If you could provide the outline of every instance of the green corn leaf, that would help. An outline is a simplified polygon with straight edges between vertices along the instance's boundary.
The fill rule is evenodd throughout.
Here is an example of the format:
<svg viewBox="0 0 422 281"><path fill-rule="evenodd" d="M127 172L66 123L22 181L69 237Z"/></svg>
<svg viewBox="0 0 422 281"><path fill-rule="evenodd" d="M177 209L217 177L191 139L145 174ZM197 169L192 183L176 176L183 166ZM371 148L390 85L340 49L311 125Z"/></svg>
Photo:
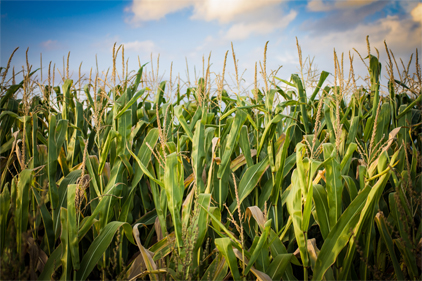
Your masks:
<svg viewBox="0 0 422 281"><path fill-rule="evenodd" d="M74 130L70 139L68 139L67 146L67 155L66 159L67 163L70 167L73 167L75 162L76 158L80 152L79 140L79 136L81 136L81 132L80 130L83 126L84 119L83 118L83 111L82 104L78 102L76 102L75 114L76 116L75 124L74 124L77 129Z"/></svg>
<svg viewBox="0 0 422 281"><path fill-rule="evenodd" d="M141 98L141 97L145 92L150 90L148 87L137 92L136 93L126 104L118 113L114 118L116 120L122 116L137 100Z"/></svg>
<svg viewBox="0 0 422 281"><path fill-rule="evenodd" d="M197 194L196 188L195 185L187 195L184 200L182 206L182 224L184 225L188 225L191 215L193 199L195 194Z"/></svg>
<svg viewBox="0 0 422 281"><path fill-rule="evenodd" d="M263 231L259 239L258 243L253 252L245 270L243 273L244 275L248 274L248 273L252 266L258 258L260 253L262 249L266 243L267 239L271 226L272 220L270 219L265 223Z"/></svg>
<svg viewBox="0 0 422 281"><path fill-rule="evenodd" d="M396 244L403 255L404 261L408 268L408 272L412 279L418 277L418 271L416 266L416 262L415 255L411 251L411 242L408 235L406 231L406 225L407 221L402 220L399 211L396 200L395 196L395 192L389 194L389 200L391 212L394 216L396 225L399 231L400 236L403 240L403 243L396 242Z"/></svg>
<svg viewBox="0 0 422 281"><path fill-rule="evenodd" d="M39 166L39 162L38 149L37 142L38 122L38 114L36 113L35 112L32 116L32 156L33 158L31 168L34 168Z"/></svg>
<svg viewBox="0 0 422 281"><path fill-rule="evenodd" d="M68 229L67 218L67 209L61 207L60 213L61 231L61 236L60 236L62 248L61 258L62 268L63 269L62 274L60 280L70 280L71 278L71 273L72 265L70 259L71 259L69 251Z"/></svg>
<svg viewBox="0 0 422 281"><path fill-rule="evenodd" d="M3 191L0 195L0 211L1 209L0 216L0 255L3 256L3 250L5 245L6 237L6 232L8 223L9 211L11 203L11 200L8 183L7 183Z"/></svg>
<svg viewBox="0 0 422 281"><path fill-rule="evenodd" d="M76 202L76 193L79 192L79 185L75 184L70 184L67 189L67 220L68 242L73 268L78 271L80 267L79 252L78 229L77 212L75 204L79 204Z"/></svg>
<svg viewBox="0 0 422 281"><path fill-rule="evenodd" d="M342 202L341 198L343 187L341 176L341 166L335 158L331 158L334 153L336 153L335 149L333 144L323 144L324 157L326 160L329 159L325 164L326 174L326 185L328 200L329 212L329 216L330 226L334 226L336 223L342 212Z"/></svg>
<svg viewBox="0 0 422 281"><path fill-rule="evenodd" d="M352 119L350 127L348 133L346 144L347 145L353 142L355 142L355 139L357 135L359 127L359 123L360 119L359 116L354 116Z"/></svg>
<svg viewBox="0 0 422 281"><path fill-rule="evenodd" d="M290 146L291 138L291 131L294 125L290 125L287 129L285 134L285 138L283 143L279 151L277 152L276 157L276 164L275 162L276 170L276 178L271 195L271 200L274 206L278 200L279 191L282 186L284 178L285 178L284 170L289 146Z"/></svg>
<svg viewBox="0 0 422 281"><path fill-rule="evenodd" d="M259 157L260 152L263 146L266 141L271 140L275 132L275 126L278 125L276 124L282 120L282 116L280 114L276 116L270 121L268 123L266 126L261 138L260 137L260 141L257 152L257 157Z"/></svg>
<svg viewBox="0 0 422 281"><path fill-rule="evenodd" d="M128 150L129 152L135 160L142 171L145 175L146 175L152 180L156 183L160 185L160 186L164 186L164 183L160 181L149 172L147 168L135 154L129 149Z"/></svg>
<svg viewBox="0 0 422 281"><path fill-rule="evenodd" d="M204 115L203 117L203 114L206 114L206 107L202 109L201 107L198 107L196 110L194 115L193 116L189 125L189 127L191 131L195 129L194 128L198 120L200 120L202 118L204 119L204 123L206 119Z"/></svg>
<svg viewBox="0 0 422 281"><path fill-rule="evenodd" d="M312 202L313 196L313 184L311 184L308 188L308 192L305 198L305 195L304 197L305 201L306 199L303 209L303 217L301 229L305 232L306 232L309 226L310 219L311 215L312 206L313 206Z"/></svg>
<svg viewBox="0 0 422 281"><path fill-rule="evenodd" d="M88 218L84 224L80 226L78 234L79 238L83 237L87 232L92 225L97 216L100 215L100 224L104 226L104 228L107 223L108 219L108 214L113 204L111 204L117 200L114 198L120 194L122 189L122 184L118 184L121 179L121 175L124 168L124 166L121 162L116 164L111 171L111 176L106 187L105 186L104 193L102 199ZM133 244L133 237L127 239Z"/></svg>
<svg viewBox="0 0 422 281"><path fill-rule="evenodd" d="M135 223L140 223L146 225L151 225L155 223L156 222L157 214L156 210L154 210L147 213L143 216L137 220L136 221ZM163 196L162 194L161 196Z"/></svg>
<svg viewBox="0 0 422 281"><path fill-rule="evenodd" d="M122 207L122 211L120 217L120 221L126 221L129 211L130 205L132 204L134 193L136 189L135 188L141 180L143 175L143 171L138 164L137 161L133 170L133 177L129 189L129 193ZM158 140L158 129L154 128L154 129L150 130L147 135L142 144L137 157L140 162L146 167L150 161L152 152L148 147L148 144L152 148L154 148ZM152 174L150 175L155 178ZM128 152L131 153L131 151Z"/></svg>
<svg viewBox="0 0 422 281"><path fill-rule="evenodd" d="M133 234L141 254L142 258L147 269L147 270L152 271L157 270L157 267L151 255L142 245L140 240L138 226L141 224L137 223L133 228ZM154 280L158 280L158 276L155 274L150 274L151 278Z"/></svg>
<svg viewBox="0 0 422 281"><path fill-rule="evenodd" d="M238 110L234 119L233 124L232 122L230 133L228 134L226 144L224 149L224 153L222 157L217 176L219 179L222 178L225 172L229 165L230 159L231 156L238 141L240 137L240 131L245 121L246 121L247 115L243 110Z"/></svg>
<svg viewBox="0 0 422 281"><path fill-rule="evenodd" d="M350 143L344 156L342 160L341 161L340 166L341 174L343 175L347 175L350 168L350 165L353 154L356 150L357 148L357 144L353 142L351 143Z"/></svg>
<svg viewBox="0 0 422 281"><path fill-rule="evenodd" d="M351 235L350 228L354 226L358 222L360 213L365 203L370 190L370 185L363 189L343 213L339 220L332 228L324 242L316 262L312 280L321 280L328 268L335 262L336 258L340 252L347 243Z"/></svg>
<svg viewBox="0 0 422 281"><path fill-rule="evenodd" d="M56 115L50 113L49 120L49 126L48 149L48 153L47 170L49 185L48 192L49 190L49 198L51 206L54 228L58 230L60 208L59 201L59 193L56 184L56 178L57 168L58 164L59 152L65 140L67 129L68 120L61 120L58 122L56 122Z"/></svg>
<svg viewBox="0 0 422 281"><path fill-rule="evenodd" d="M167 82L166 81L162 81L158 87L155 100L155 106L158 107L161 105L164 99L165 98L163 98L166 85Z"/></svg>
<svg viewBox="0 0 422 281"><path fill-rule="evenodd" d="M119 134L116 139L116 156L125 155L129 157L130 156L128 152L126 151L126 147L127 141L130 137L131 132L132 128L132 113L131 109L125 111L122 115L122 116L117 119L118 126L118 130Z"/></svg>
<svg viewBox="0 0 422 281"><path fill-rule="evenodd" d="M103 171L108 155L109 154L112 143L112 142L115 138L119 136L119 134L117 131L113 130L111 130L108 135L103 147L102 147L101 151L98 174L101 175Z"/></svg>
<svg viewBox="0 0 422 281"><path fill-rule="evenodd" d="M241 279L237 263L237 260L232 247L231 240L228 238L218 238L216 239L215 240L215 244L218 250L224 257L228 263L232 276L235 281L240 281Z"/></svg>
<svg viewBox="0 0 422 281"><path fill-rule="evenodd" d="M88 84L84 86L84 92L91 107L94 108L95 106L94 100L93 100L91 95L90 92L90 86L93 86L90 84Z"/></svg>
<svg viewBox="0 0 422 281"><path fill-rule="evenodd" d="M195 178L196 185L200 193L203 193L205 188L204 186L204 182L202 181L203 163L205 159L204 143L205 139L205 126L201 122L201 120L198 120L195 127L196 127L194 135L192 142L192 166L194 170Z"/></svg>
<svg viewBox="0 0 422 281"><path fill-rule="evenodd" d="M151 192L152 194L155 207L161 228L163 234L167 232L166 224L167 208L167 200L164 187L160 191L157 187L156 183L152 181L150 183ZM154 177L155 174L151 163L148 167L148 169L151 173Z"/></svg>
<svg viewBox="0 0 422 281"><path fill-rule="evenodd" d="M389 103L385 103L381 105L380 111L378 117L376 126L377 128L375 137L374 144L376 144L382 140L380 139L384 137L384 138L382 142L383 144L387 139L389 137L387 137L390 131L389 125L391 120L390 117L390 105Z"/></svg>
<svg viewBox="0 0 422 281"><path fill-rule="evenodd" d="M120 154L119 157L122 162L125 165L126 169L127 173L128 171L128 176L131 177L133 177L133 169L130 163L129 164L129 160L128 157L124 154Z"/></svg>
<svg viewBox="0 0 422 281"><path fill-rule="evenodd" d="M245 199L256 187L264 173L268 169L269 165L269 159L267 155L262 161L258 163L247 169L242 178L239 184L238 190L239 194L239 204L241 204ZM233 213L237 208L237 202L233 202L229 209Z"/></svg>
<svg viewBox="0 0 422 281"><path fill-rule="evenodd" d="M287 267L290 263L291 258L293 254L279 254L274 258L266 272L272 280L280 280L282 277Z"/></svg>
<svg viewBox="0 0 422 281"><path fill-rule="evenodd" d="M367 185L350 204L341 216L328 235L322 247L316 262L314 271L313 280L320 280L329 267L334 263L336 258L345 245L348 243L352 233L350 229L362 226L363 219L368 210L370 210L371 202L376 202L374 195L382 189L390 174L386 173L380 177L374 186ZM343 268L341 279L347 278L349 267L350 269L350 262L347 262L343 265L347 268ZM356 229L353 232L359 234ZM349 249L350 256L355 252L351 253ZM354 246L353 245L348 247L350 248Z"/></svg>
<svg viewBox="0 0 422 281"><path fill-rule="evenodd" d="M335 120L335 106L336 104L333 99L332 99L328 97L324 97L323 103L324 111L324 118L326 119L327 127L331 134L331 130L333 129L333 123ZM332 88L333 92L335 89L333 86ZM331 136L334 138L335 136L336 135ZM332 142L331 139L330 137L330 142ZM342 112L341 109L340 112Z"/></svg>
<svg viewBox="0 0 422 281"><path fill-rule="evenodd" d="M165 166L164 183L164 187L166 192L169 211L170 211L175 228L176 240L177 245L179 249L183 246L182 237L182 225L180 216L180 212L183 198L184 188L183 182L184 180L184 174L182 165L180 163L176 153L172 153L167 156Z"/></svg>
<svg viewBox="0 0 422 281"><path fill-rule="evenodd" d="M148 148L148 144L151 148L154 148L158 140L159 134L158 130L159 129L155 128L149 131L139 150L137 157L144 165L146 167L148 162L149 162L151 157L152 151ZM131 189L135 187L139 182L141 179L143 175L143 170L138 166L140 165L134 165L134 176L131 183Z"/></svg>
<svg viewBox="0 0 422 281"><path fill-rule="evenodd" d="M59 244L59 245L49 257L47 261L44 266L44 268L40 275L39 274L38 280L51 280L52 278L53 273L61 266L61 262L60 261L63 249L63 248L62 244Z"/></svg>
<svg viewBox="0 0 422 281"><path fill-rule="evenodd" d="M272 112L273 110L273 103L276 92L278 92L278 90L276 89L270 89L266 94L265 104L265 108L267 111L268 112Z"/></svg>
<svg viewBox="0 0 422 281"><path fill-rule="evenodd" d="M0 154L2 154L12 149L12 146L14 142L14 139L12 138L10 138L7 142L3 143L0 148Z"/></svg>
<svg viewBox="0 0 422 281"><path fill-rule="evenodd" d="M206 236L206 234L208 227L209 221L208 214L204 210L209 208L211 201L211 194L199 194L198 199L198 204L201 206L197 206L199 214L196 224L198 225L194 228L194 230L197 226L197 238L195 242L194 249L194 253L196 253L203 243L204 240Z"/></svg>
<svg viewBox="0 0 422 281"><path fill-rule="evenodd" d="M374 117L372 116L370 116L367 120L364 131L364 142L366 142L370 139L373 128L374 122Z"/></svg>
<svg viewBox="0 0 422 281"><path fill-rule="evenodd" d="M381 169L385 169L379 174L381 175L376 183L372 186L371 190L368 195L365 205L362 210L358 221L355 225L353 229L355 234L349 242L347 254L343 263L343 269L340 275L340 279L345 280L349 274L353 259L353 256L355 252L357 240L359 239L364 229L371 229L372 227L377 205L380 199L383 190L390 176L389 172L390 168L393 164L397 156L399 151L397 151L391 159L389 168L387 167L388 163L383 160L383 158L387 160L386 152L382 153L379 159L378 165ZM366 279L366 274L364 274L363 278ZM363 253L367 256L367 251ZM367 234L371 231L366 231ZM368 241L369 237L365 240ZM359 197L358 195L355 200ZM354 204L352 202L350 205Z"/></svg>
<svg viewBox="0 0 422 281"><path fill-rule="evenodd" d="M241 245L237 239L235 237L232 232L227 229L210 211L206 209L201 205L200 205L202 209L204 209L210 217L213 223L217 224L229 237L233 242L237 244L238 247L241 247Z"/></svg>
<svg viewBox="0 0 422 281"><path fill-rule="evenodd" d="M247 126L243 125L241 129L240 134L239 143L246 161L247 165L248 168L252 166L253 166L253 162L250 147L250 143L248 137L248 133Z"/></svg>
<svg viewBox="0 0 422 281"><path fill-rule="evenodd" d="M381 72L381 64L375 56L371 55L370 56L369 61L370 59L369 69L371 81L371 92L374 93L373 103L372 108L372 116L375 118L379 102L379 91L380 85L379 81Z"/></svg>
<svg viewBox="0 0 422 281"><path fill-rule="evenodd" d="M323 84L330 73L325 71L322 71L320 75L320 78L316 87L314 91L309 100L311 102L313 102L319 91L322 85ZM329 87L327 91L327 86L324 90L326 95L328 93L330 89Z"/></svg>
<svg viewBox="0 0 422 281"><path fill-rule="evenodd" d="M67 189L68 185L73 184L75 184L77 180L80 176L82 171L80 170L75 170L68 174L66 177L62 178L59 184L58 193L59 198L58 203L58 208L64 207L65 209L67 206ZM59 222L60 218L60 210L59 208L59 212L56 213L56 217L53 217L54 230L57 238L58 233L59 235L60 226Z"/></svg>
<svg viewBox="0 0 422 281"><path fill-rule="evenodd" d="M287 207L289 213L292 218L294 228L294 232L296 239L300 252L302 262L306 267L308 264L308 258L306 244L306 238L302 229L303 222L302 203L302 188L301 190L298 177L300 177L297 169L293 171L292 178L292 190L290 191L288 199L286 203Z"/></svg>
<svg viewBox="0 0 422 281"><path fill-rule="evenodd" d="M306 146L302 143L298 143L296 146L296 160L297 172L298 176L297 178L298 188L301 189L302 194L306 197L308 184L307 180L308 176L307 175L307 170L310 170L305 166L303 157L304 158L306 150ZM294 182L292 176L292 183ZM308 164L308 159L306 159L307 162Z"/></svg>
<svg viewBox="0 0 422 281"><path fill-rule="evenodd" d="M272 281L268 275L263 272L258 270L253 267L251 267L250 270L255 276L256 277L258 281ZM249 262L246 254L244 257L241 252L238 249L234 248L233 250L236 257L244 263L248 264Z"/></svg>
<svg viewBox="0 0 422 281"><path fill-rule="evenodd" d="M217 255L217 256L211 263L208 267L200 281L207 281L211 280L212 281L223 280L224 278L227 274L228 268L228 264L225 259L223 255L221 253Z"/></svg>
<svg viewBox="0 0 422 281"><path fill-rule="evenodd" d="M29 189L32 183L33 177L33 173L32 169L24 169L19 175L19 180L17 184L16 204L15 215L16 238L17 250L19 254L23 249L22 241L22 237L23 233L27 230L28 219L30 199L30 191Z"/></svg>
<svg viewBox="0 0 422 281"><path fill-rule="evenodd" d="M133 87L134 91L136 91L141 81L142 76L143 72L143 68L149 63L146 63L142 65L139 69L136 74L135 83L134 81Z"/></svg>
<svg viewBox="0 0 422 281"><path fill-rule="evenodd" d="M404 109L403 109L397 117L398 121L400 119L413 108L414 108L416 104L420 102L422 99L422 94L421 94L413 101Z"/></svg>
<svg viewBox="0 0 422 281"><path fill-rule="evenodd" d="M71 98L70 93L73 82L74 81L70 79L66 79L63 84L62 86L63 96L64 99L62 105L62 118L65 120L69 120L69 107L72 101ZM66 139L68 139L67 133L66 135Z"/></svg>
<svg viewBox="0 0 422 281"><path fill-rule="evenodd" d="M5 116L8 116L12 118L16 119L22 123L26 123L31 120L30 116L20 116L17 114L13 112L9 111L2 111L0 115L0 121L2 118L3 120Z"/></svg>
<svg viewBox="0 0 422 281"><path fill-rule="evenodd" d="M52 253L54 249L55 238L55 234L53 225L53 221L51 215L48 210L42 199L38 193L39 192L34 189L36 188L32 188L32 192L36 200L38 207L40 210L42 219L44 224L44 228L46 232L46 238L48 250L48 253Z"/></svg>
<svg viewBox="0 0 422 281"><path fill-rule="evenodd" d="M193 139L193 135L192 132L187 123L185 118L182 113L183 113L183 106L179 105L174 107L174 113L176 116L183 129L184 129L186 134L192 142Z"/></svg>
<svg viewBox="0 0 422 281"><path fill-rule="evenodd" d="M130 225L123 222L116 221L108 223L103 229L101 229L100 233L94 240L91 244L86 253L82 259L80 269L76 273L76 280L86 280L91 272L95 267L97 263L103 255L109 246L115 234L120 227L123 227L127 237L130 235L132 238L132 229Z"/></svg>
<svg viewBox="0 0 422 281"><path fill-rule="evenodd" d="M315 208L317 217L316 220L320 228L321 233L324 239L327 237L330 231L329 212L329 210L327 198L327 193L325 189L322 185L316 184L313 187L313 197L315 204Z"/></svg>
<svg viewBox="0 0 422 281"><path fill-rule="evenodd" d="M277 77L274 77L277 79L288 85L292 87L295 87L295 84L289 82L289 81L282 79L281 79Z"/></svg>
<svg viewBox="0 0 422 281"><path fill-rule="evenodd" d="M220 119L221 121L228 117L229 116L239 108L233 108L229 110L220 117Z"/></svg>
<svg viewBox="0 0 422 281"><path fill-rule="evenodd" d="M346 183L345 187L346 187L350 197L350 200L353 201L356 197L358 193L358 191L355 184L354 180L351 177L347 176L342 176L342 179L343 177L345 183Z"/></svg>
<svg viewBox="0 0 422 281"><path fill-rule="evenodd" d="M271 253L273 257L282 254L288 254L288 252L286 248L280 239L280 237L276 234L274 230L271 229L269 234L270 238L269 237L270 243L270 247ZM288 264L286 269L282 275L282 279L285 280L297 280L297 278L293 275L293 271L292 266ZM289 218L289 220L287 224L286 231L289 230L291 220Z"/></svg>
<svg viewBox="0 0 422 281"><path fill-rule="evenodd" d="M173 231L172 233L168 235L161 240L157 242L157 243L150 247L149 251L150 251L154 254L153 258L154 262L163 258L173 252L172 242L175 237L175 235Z"/></svg>
<svg viewBox="0 0 422 281"><path fill-rule="evenodd" d="M405 280L404 275L402 271L394 249L394 244L386 224L384 216L382 212L378 212L375 218L375 221L377 225L380 234L390 254L391 261L392 261L395 273L397 280Z"/></svg>
<svg viewBox="0 0 422 281"><path fill-rule="evenodd" d="M310 131L308 127L308 118L306 106L307 103L306 98L306 93L301 80L297 74L293 74L291 77L291 81L292 79L298 91L299 97L299 102L301 103L300 108L303 120L303 124L305 129L305 133L308 134Z"/></svg>
<svg viewBox="0 0 422 281"><path fill-rule="evenodd" d="M3 108L4 104L22 87L23 83L23 80L21 83L16 85L12 85L9 87L4 95L0 100L0 108Z"/></svg>

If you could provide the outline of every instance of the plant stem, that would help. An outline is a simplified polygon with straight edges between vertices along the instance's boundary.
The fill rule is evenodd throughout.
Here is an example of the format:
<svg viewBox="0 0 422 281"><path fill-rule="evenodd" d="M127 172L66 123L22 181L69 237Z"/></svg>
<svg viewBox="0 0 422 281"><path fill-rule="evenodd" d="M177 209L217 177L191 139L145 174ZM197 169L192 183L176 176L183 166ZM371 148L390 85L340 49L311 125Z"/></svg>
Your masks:
<svg viewBox="0 0 422 281"><path fill-rule="evenodd" d="M308 281L308 274L307 267L304 267L304 281Z"/></svg>

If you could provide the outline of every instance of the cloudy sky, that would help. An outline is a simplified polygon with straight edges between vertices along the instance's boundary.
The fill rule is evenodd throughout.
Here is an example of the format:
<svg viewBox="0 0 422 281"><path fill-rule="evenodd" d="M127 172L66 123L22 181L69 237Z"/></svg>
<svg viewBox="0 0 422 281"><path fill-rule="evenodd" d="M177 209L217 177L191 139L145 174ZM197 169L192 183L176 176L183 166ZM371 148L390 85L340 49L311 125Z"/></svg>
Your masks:
<svg viewBox="0 0 422 281"><path fill-rule="evenodd" d="M95 67L95 54L98 58L99 69L104 70L112 65L112 47L115 42L125 45L125 57L129 59L129 68L135 70L138 66L138 55L141 63L149 62L151 53L155 60L160 53L160 74L167 78L173 61L173 76L180 72L181 79L186 79L186 58L189 63L190 77L193 81L195 65L198 75L202 72L202 57L211 54L211 72L221 72L225 53L233 42L240 69L248 83L252 83L255 61L262 61L265 42L269 40L267 65L270 70L283 66L277 76L288 79L290 73L297 71L298 61L295 37L299 40L304 56L315 57L314 63L320 69L333 73L333 49L346 55L355 48L366 56L366 36L369 35L371 46L380 49L381 63L386 61L384 39L397 57L407 62L412 52L422 44L422 3L417 0L388 1L356 0L329 1L325 0L295 1L271 0L176 0L90 1L5 1L1 0L1 66L5 66L10 55L16 47L20 47L11 64L20 69L25 63L25 51L29 46L29 60L35 67L39 67L40 53L43 53L43 70L51 60L62 69L63 57L70 51L70 65L75 74L82 61L82 72L88 72L91 67ZM362 63L355 53L355 68L359 71L363 70ZM229 52L228 69L233 74L233 58Z"/></svg>

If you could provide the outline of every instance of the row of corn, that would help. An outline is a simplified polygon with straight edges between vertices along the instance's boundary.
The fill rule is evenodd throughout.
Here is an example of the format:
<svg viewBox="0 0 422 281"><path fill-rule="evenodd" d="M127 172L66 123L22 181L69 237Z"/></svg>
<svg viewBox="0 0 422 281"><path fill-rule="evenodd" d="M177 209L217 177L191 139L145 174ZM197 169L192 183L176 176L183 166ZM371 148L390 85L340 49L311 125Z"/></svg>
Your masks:
<svg viewBox="0 0 422 281"><path fill-rule="evenodd" d="M3 67L0 103L0 247L2 279L75 280L98 279L151 280L316 280L421 279L422 219L421 193L422 189L422 105L420 65L416 56L416 75L410 75L409 68L396 69L391 51L386 48L389 59L385 63L387 87L380 86L382 66L378 57L370 54L362 59L368 69L367 85L357 87L355 78L346 81L340 61L335 57L336 74L322 71L313 85L308 85L301 74L292 74L289 80L265 76L264 88L254 87L250 94L228 93L222 82L215 92L209 86L211 79L208 71L195 85L170 91L168 82L157 83L154 92L144 82L146 66L141 66L134 76L127 75L119 85L101 87L90 79L84 86L64 77L60 86L34 82L36 73L28 66L20 83L5 81L7 69ZM334 82L327 83L329 77L335 77Z"/></svg>

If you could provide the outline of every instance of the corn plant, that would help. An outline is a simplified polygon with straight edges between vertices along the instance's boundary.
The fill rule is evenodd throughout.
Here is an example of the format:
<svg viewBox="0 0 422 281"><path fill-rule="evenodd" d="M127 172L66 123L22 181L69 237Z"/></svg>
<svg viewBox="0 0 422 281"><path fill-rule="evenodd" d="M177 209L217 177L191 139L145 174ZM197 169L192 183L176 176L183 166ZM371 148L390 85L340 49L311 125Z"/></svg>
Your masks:
<svg viewBox="0 0 422 281"><path fill-rule="evenodd" d="M1 70L0 123L0 209L0 231L1 277L5 279L66 279L231 280L314 280L421 279L422 226L421 221L422 163L421 71L416 49L415 75L410 75L409 66L399 69L392 51L385 45L388 58L386 66L388 85L381 88L382 63L371 53L368 40L368 56L364 58L358 53L368 70L364 85L357 87L352 64L349 79L345 76L343 63L334 52L335 74L323 71L309 80L312 69L305 73L299 44L300 73L281 78L266 69L266 44L261 70L263 87L258 87L257 78L250 94L241 91L235 54L232 48L236 72L237 91L228 92L225 82L226 53L223 72L212 79L209 62L203 77L185 87L172 81L159 81L153 69L148 74L147 65L141 65L137 71L129 73L124 64L120 76L116 68L117 49L113 48L113 70L111 76L95 74L95 78L71 80L68 68L61 73L62 82L56 86L50 63L47 83L42 80L42 69L33 70L29 64L7 81L10 62ZM19 75L24 76L20 83L15 82Z"/></svg>

